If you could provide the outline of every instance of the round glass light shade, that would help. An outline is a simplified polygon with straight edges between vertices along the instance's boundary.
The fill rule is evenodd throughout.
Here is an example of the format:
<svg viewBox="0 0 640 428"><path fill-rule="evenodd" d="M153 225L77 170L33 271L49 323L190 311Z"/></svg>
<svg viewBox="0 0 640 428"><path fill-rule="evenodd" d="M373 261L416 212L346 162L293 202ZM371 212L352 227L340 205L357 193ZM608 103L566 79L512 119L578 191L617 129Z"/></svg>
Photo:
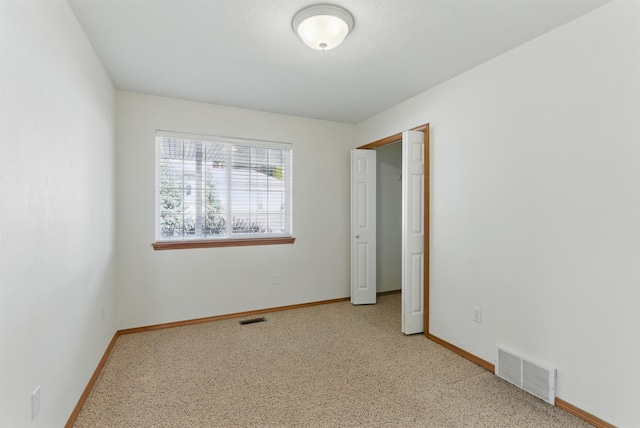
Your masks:
<svg viewBox="0 0 640 428"><path fill-rule="evenodd" d="M347 11L338 7L329 5L320 5L310 7L301 11L294 17L293 24L293 28L307 46L317 50L330 50L340 45L353 27L353 18Z"/></svg>

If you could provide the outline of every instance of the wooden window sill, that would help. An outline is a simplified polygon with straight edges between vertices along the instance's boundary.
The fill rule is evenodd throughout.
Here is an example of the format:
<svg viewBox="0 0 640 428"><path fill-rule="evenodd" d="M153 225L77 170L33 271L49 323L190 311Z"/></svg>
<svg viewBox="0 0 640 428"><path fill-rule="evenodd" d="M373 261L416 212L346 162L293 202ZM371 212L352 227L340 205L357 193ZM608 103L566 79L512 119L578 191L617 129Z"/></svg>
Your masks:
<svg viewBox="0 0 640 428"><path fill-rule="evenodd" d="M206 248L244 246L270 245L287 244L293 244L296 238L292 237L277 237L275 238L261 238L239 239L211 240L170 241L154 242L152 245L155 250L172 250L183 249Z"/></svg>

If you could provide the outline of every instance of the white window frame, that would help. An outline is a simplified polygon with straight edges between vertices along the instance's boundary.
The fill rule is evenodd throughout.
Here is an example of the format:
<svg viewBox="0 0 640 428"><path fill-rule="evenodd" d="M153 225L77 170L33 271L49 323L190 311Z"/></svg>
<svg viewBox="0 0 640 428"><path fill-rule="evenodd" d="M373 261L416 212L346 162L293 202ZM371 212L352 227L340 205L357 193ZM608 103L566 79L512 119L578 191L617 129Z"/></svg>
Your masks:
<svg viewBox="0 0 640 428"><path fill-rule="evenodd" d="M292 144L287 143L163 131L156 131L155 140L156 157L155 222L155 235L154 249L198 248L203 247L293 243L292 216ZM180 208L166 209L166 202L172 202L166 197L167 189L173 192ZM218 211L207 210L206 198L210 195L215 199ZM173 185L163 187L163 166L165 170L165 180L171 177ZM179 225L176 229L170 229L167 215ZM168 158L165 151L169 149L175 152L175 157ZM196 147L196 156L185 151ZM166 169L175 167L174 171L167 176ZM277 155L279 160L271 162L271 155ZM279 199L277 203L268 203L275 198ZM185 180L192 177L197 177L192 181ZM162 194L163 188L165 192L164 200Z"/></svg>

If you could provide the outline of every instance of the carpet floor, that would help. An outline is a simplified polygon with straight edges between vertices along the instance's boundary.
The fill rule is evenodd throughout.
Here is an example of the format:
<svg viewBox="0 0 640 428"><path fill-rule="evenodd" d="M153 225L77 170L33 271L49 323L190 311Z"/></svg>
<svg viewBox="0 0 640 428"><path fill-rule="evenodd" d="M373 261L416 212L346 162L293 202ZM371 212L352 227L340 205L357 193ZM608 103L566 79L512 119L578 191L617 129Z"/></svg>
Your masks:
<svg viewBox="0 0 640 428"><path fill-rule="evenodd" d="M376 305L356 306L343 302L264 314L265 322L241 325L238 318L120 336L75 423L75 427L454 427L586 427L590 425L558 408L550 405L498 378L493 374L420 335L406 336L400 332L400 294L380 296Z"/></svg>

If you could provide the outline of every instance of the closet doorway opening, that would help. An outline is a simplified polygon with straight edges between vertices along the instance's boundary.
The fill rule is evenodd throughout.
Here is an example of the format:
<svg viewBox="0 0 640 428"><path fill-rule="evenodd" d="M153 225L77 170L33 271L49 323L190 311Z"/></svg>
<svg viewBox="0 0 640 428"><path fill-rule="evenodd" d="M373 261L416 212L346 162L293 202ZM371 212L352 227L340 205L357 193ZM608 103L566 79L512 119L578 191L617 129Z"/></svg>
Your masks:
<svg viewBox="0 0 640 428"><path fill-rule="evenodd" d="M399 283L402 294L402 332L406 334L428 333L429 265L429 124L421 126L354 149L351 154L351 303L356 304L376 304L376 293L397 290Z"/></svg>

